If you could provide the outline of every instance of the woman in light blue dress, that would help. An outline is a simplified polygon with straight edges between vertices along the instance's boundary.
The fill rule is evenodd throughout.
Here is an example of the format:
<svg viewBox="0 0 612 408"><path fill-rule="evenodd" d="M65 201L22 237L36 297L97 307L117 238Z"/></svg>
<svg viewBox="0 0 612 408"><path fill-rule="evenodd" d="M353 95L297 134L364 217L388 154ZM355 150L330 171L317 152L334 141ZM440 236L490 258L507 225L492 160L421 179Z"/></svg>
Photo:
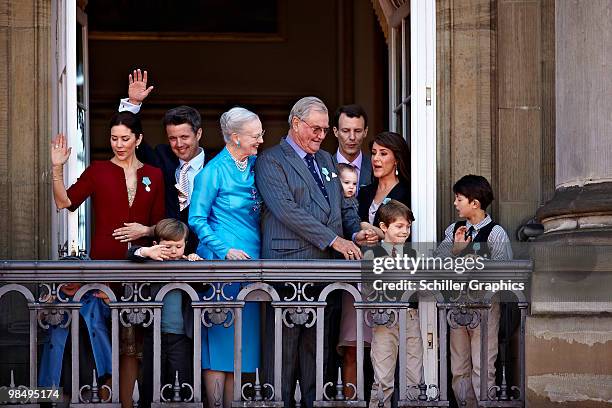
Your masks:
<svg viewBox="0 0 612 408"><path fill-rule="evenodd" d="M260 216L261 200L255 186L254 175L254 163L259 145L263 143L262 125L257 115L243 108L237 107L226 112L221 116L220 123L226 146L196 177L190 206L189 223L199 238L198 255L207 259L245 260L260 258ZM221 325L215 325L209 328L202 327L202 365L207 395L213 396L217 381L223 388L224 407L230 407L232 398L233 384L234 327L225 328ZM259 367L260 343L260 316L258 302L247 302L243 311L242 372L253 372ZM233 283L224 288L225 296L235 299L241 287L241 283ZM213 407L214 399L209 397L209 406Z"/></svg>

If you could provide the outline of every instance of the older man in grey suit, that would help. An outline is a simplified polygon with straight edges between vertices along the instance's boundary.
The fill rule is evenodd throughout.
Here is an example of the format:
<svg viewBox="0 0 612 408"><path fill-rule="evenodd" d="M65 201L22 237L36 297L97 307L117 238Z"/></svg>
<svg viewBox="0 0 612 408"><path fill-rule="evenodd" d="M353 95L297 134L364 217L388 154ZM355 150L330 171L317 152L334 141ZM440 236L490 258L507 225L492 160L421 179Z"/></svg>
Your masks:
<svg viewBox="0 0 612 408"><path fill-rule="evenodd" d="M360 231L358 215L353 207L344 200L340 183L336 175L331 155L319 148L329 129L328 110L321 100L315 97L304 97L293 106L289 116L289 131L287 136L277 145L265 151L258 157L255 169L257 186L265 204L262 216L262 242L261 257L265 259L319 259L332 258L340 255L347 259L361 259L361 251L354 241L360 244L377 240L373 231ZM283 327L283 362L282 395L287 407L291 405L296 378L300 380L304 405L311 408L315 397L315 329L297 325L293 328ZM265 371L270 375L271 358L268 354L264 364ZM269 309L267 323L273 323Z"/></svg>

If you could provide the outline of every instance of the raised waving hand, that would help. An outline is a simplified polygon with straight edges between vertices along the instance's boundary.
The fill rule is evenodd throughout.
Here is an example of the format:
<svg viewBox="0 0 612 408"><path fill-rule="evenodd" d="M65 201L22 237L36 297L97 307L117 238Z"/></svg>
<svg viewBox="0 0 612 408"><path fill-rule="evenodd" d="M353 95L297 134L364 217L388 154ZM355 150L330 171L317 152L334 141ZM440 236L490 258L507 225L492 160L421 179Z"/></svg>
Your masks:
<svg viewBox="0 0 612 408"><path fill-rule="evenodd" d="M147 71L142 71L139 69L134 70L132 74L129 74L129 83L128 92L129 102L135 105L139 105L147 98L150 93L155 87L151 86L147 87L148 75Z"/></svg>

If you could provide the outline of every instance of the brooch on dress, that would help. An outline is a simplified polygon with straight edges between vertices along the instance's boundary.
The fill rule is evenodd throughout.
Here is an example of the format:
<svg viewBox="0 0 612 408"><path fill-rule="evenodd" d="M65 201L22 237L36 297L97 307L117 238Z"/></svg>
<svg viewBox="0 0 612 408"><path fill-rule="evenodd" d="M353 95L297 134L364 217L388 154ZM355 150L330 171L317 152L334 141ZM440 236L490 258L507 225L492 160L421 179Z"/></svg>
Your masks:
<svg viewBox="0 0 612 408"><path fill-rule="evenodd" d="M256 214L257 214L261 211L261 207L263 202L261 199L259 194L256 188L252 188L251 191L251 198L254 202L252 208L252 212Z"/></svg>
<svg viewBox="0 0 612 408"><path fill-rule="evenodd" d="M145 186L145 190L148 192L152 191L151 190L150 185L151 185L151 181L149 177L147 176L146 176L142 178L142 182Z"/></svg>

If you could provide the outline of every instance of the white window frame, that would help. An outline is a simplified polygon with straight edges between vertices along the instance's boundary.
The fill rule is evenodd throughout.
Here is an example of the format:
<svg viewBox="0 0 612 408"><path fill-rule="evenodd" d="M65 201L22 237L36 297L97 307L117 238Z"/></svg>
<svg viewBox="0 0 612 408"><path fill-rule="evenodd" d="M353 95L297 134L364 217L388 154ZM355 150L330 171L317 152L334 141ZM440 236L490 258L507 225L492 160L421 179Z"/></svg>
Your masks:
<svg viewBox="0 0 612 408"><path fill-rule="evenodd" d="M436 4L435 0L410 1L411 34L410 49L411 56L410 77L411 86L410 99L410 130L412 191L411 202L413 212L417 221L412 232L413 242L436 242L437 236L437 199L436 195L437 183L436 87Z"/></svg>
<svg viewBox="0 0 612 408"><path fill-rule="evenodd" d="M393 16L389 19L396 24L389 27L389 130L400 133L409 143L411 150L411 199L412 209L417 220L412 230L412 242L435 242L437 237L436 206L437 161L436 146L436 31L435 0L410 1L410 12L404 19Z"/></svg>
<svg viewBox="0 0 612 408"><path fill-rule="evenodd" d="M89 162L89 133L87 59L87 19L85 14L76 7L76 0L52 0L52 21L53 25L52 38L53 53L52 80L52 128L53 134L62 133L66 135L68 143L74 150L64 168L64 183L68 186L74 183L85 167ZM52 241L50 258L57 259L60 255L60 247L69 254L78 253L88 248L89 214L88 206L83 207L81 211L70 212L64 210L58 211L53 204L52 225ZM86 110L85 126L83 140L77 133L77 79L76 75L77 63L76 59L77 55L77 20L82 26L81 34L83 41L84 77L84 102L80 106ZM84 145L81 147L83 154L80 162L77 156L75 147L80 144Z"/></svg>
<svg viewBox="0 0 612 408"><path fill-rule="evenodd" d="M412 228L411 235L413 243L425 243L424 250L431 249L437 238L436 198L437 176L436 93L436 7L435 0L411 1L408 15L400 8L387 20L392 22L389 27L389 126L391 131L399 132L409 143L411 150L411 208L415 216L416 221ZM438 369L438 318L435 298L421 294L419 301L419 310L424 352L424 381L428 384L437 384L440 373ZM407 36L410 32L409 45Z"/></svg>

